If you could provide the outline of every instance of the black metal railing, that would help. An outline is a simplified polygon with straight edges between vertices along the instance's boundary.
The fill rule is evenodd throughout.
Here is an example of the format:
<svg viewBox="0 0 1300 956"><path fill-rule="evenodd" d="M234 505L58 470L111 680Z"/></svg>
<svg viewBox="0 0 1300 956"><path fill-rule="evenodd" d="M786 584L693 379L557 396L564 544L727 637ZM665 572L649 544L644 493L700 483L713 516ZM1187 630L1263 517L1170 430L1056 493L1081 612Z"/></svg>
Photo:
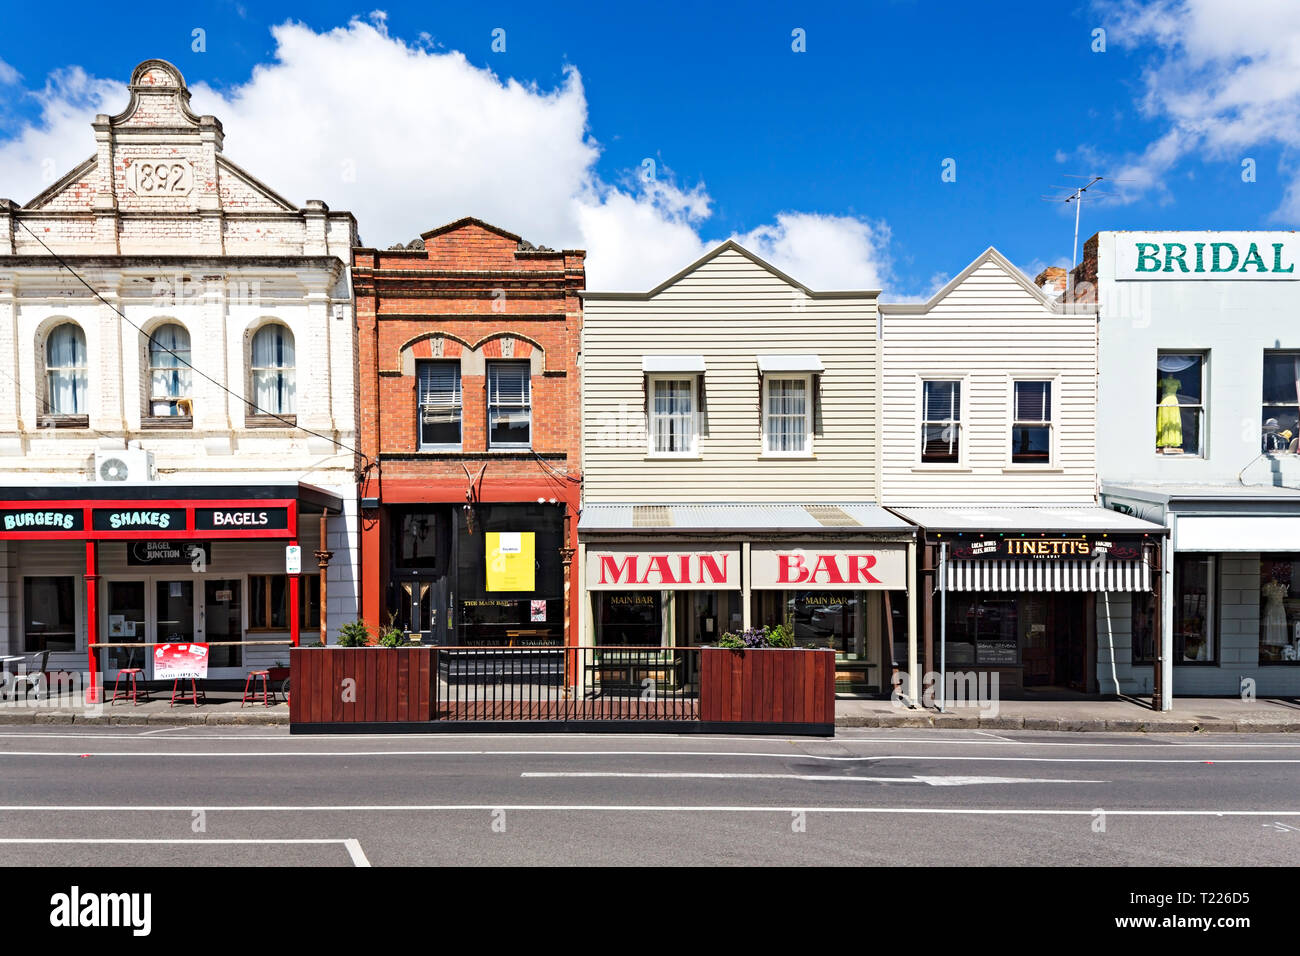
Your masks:
<svg viewBox="0 0 1300 956"><path fill-rule="evenodd" d="M435 719L454 721L515 720L698 720L699 647L599 647L530 646L524 647L438 647Z"/></svg>

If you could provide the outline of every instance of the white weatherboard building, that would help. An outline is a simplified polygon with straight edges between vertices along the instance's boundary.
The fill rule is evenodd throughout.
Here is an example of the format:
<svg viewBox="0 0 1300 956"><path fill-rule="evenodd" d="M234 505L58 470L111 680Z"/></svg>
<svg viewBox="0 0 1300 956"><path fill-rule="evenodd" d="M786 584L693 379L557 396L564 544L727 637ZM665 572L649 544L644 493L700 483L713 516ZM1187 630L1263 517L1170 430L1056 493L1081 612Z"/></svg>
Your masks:
<svg viewBox="0 0 1300 956"><path fill-rule="evenodd" d="M883 504L918 527L920 559L916 605L924 671L996 672L1001 691L1033 693L1067 689L1089 693L1118 693L1109 622L1117 602L1127 611L1130 594L1149 594L1163 528L1149 522L1105 510L1097 504L1096 441L1097 364L1096 319L1091 307L1064 306L1046 295L995 249L989 248L925 304L880 304L883 377L881 464Z"/></svg>
<svg viewBox="0 0 1300 956"><path fill-rule="evenodd" d="M838 690L850 693L889 693L895 659L915 677L915 630L906 608L915 564L912 526L879 506L879 361L875 291L821 292L812 290L729 241L647 293L585 292L582 367L584 503L579 529L578 565L584 644L686 646L714 643L723 632L788 623L798 643L835 647Z"/></svg>
<svg viewBox="0 0 1300 956"><path fill-rule="evenodd" d="M1300 691L1300 374L1300 238L1293 232L1102 232L1085 246L1084 280L1095 282L1100 328L1098 455L1104 505L1169 527L1171 551L1165 563L1162 626L1156 627L1150 602L1135 600L1122 611L1116 632L1122 684L1135 692L1150 688L1158 672L1176 695L1239 694L1293 695Z"/></svg>
<svg viewBox="0 0 1300 956"><path fill-rule="evenodd" d="M308 642L319 627L322 583L330 629L357 616L355 327L347 267L357 231L351 214L330 211L321 201L294 206L225 157L220 121L192 113L183 79L174 65L151 59L134 70L124 111L93 122L94 154L23 206L0 199L0 536L0 650L10 656L48 653L49 669L86 669L89 642L105 645L97 662L110 679L124 666L151 668L147 644L171 641L211 642L210 677L233 677L288 657L284 646L241 642L286 640L296 621ZM303 549L302 575L286 574L286 545ZM327 524L323 548L332 553L323 583L317 565L322 514Z"/></svg>

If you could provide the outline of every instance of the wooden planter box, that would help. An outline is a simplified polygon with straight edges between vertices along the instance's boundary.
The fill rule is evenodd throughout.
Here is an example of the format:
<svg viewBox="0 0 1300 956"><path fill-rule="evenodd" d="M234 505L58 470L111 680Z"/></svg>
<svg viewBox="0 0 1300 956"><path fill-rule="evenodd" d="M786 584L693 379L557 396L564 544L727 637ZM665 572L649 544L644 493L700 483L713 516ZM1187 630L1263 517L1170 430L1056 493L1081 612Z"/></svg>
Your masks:
<svg viewBox="0 0 1300 956"><path fill-rule="evenodd" d="M791 649L785 648L729 649L701 648L700 720L704 722L734 722L800 725L818 725L824 732L833 732L835 713L835 651L828 649Z"/></svg>
<svg viewBox="0 0 1300 956"><path fill-rule="evenodd" d="M392 648L372 646L357 648L335 647L290 649L291 688L290 724L415 722L433 720L436 703L437 666L435 661L436 647ZM345 701L346 679L355 681Z"/></svg>

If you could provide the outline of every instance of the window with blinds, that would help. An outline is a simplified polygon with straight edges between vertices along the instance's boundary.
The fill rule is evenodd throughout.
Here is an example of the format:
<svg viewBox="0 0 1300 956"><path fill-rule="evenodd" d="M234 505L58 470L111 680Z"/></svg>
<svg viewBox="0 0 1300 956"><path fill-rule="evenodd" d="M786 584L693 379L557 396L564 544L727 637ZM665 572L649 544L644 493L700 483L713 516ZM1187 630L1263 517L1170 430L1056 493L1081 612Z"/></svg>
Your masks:
<svg viewBox="0 0 1300 956"><path fill-rule="evenodd" d="M1019 464L1050 464L1052 439L1052 383L1048 381L1015 381L1014 386L1014 408L1011 438L1012 448L1011 462Z"/></svg>
<svg viewBox="0 0 1300 956"><path fill-rule="evenodd" d="M531 444L531 393L530 364L525 362L489 363L487 371L489 448L528 448Z"/></svg>
<svg viewBox="0 0 1300 956"><path fill-rule="evenodd" d="M418 391L418 422L419 444L421 449L459 449L462 441L462 395L460 363L453 361L418 362L417 369Z"/></svg>
<svg viewBox="0 0 1300 956"><path fill-rule="evenodd" d="M961 417L961 382L956 380L931 380L923 382L921 436L921 462L926 463L941 463L954 464L959 462Z"/></svg>

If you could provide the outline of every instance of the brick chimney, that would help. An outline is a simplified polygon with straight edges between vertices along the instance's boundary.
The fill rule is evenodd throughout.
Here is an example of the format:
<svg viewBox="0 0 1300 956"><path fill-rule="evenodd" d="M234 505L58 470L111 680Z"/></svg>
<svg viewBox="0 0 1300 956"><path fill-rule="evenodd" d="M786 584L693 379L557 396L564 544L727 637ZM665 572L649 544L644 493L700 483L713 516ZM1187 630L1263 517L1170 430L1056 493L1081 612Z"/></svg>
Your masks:
<svg viewBox="0 0 1300 956"><path fill-rule="evenodd" d="M1045 293L1053 297L1060 297L1066 290L1066 269L1059 267L1052 266L1044 269L1034 280L1035 284L1043 289Z"/></svg>
<svg viewBox="0 0 1300 956"><path fill-rule="evenodd" d="M1083 248L1082 261L1072 271L1071 285L1073 290L1073 302L1097 302L1098 253L1099 233L1086 240Z"/></svg>

